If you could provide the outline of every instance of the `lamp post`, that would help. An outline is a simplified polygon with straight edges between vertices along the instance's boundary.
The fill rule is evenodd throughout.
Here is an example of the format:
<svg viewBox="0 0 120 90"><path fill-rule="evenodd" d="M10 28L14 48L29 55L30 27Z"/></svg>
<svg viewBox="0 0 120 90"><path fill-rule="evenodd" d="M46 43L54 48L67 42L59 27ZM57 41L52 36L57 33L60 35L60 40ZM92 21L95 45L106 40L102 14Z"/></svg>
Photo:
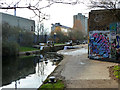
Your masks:
<svg viewBox="0 0 120 90"><path fill-rule="evenodd" d="M56 43L56 33L54 33L54 43Z"/></svg>
<svg viewBox="0 0 120 90"><path fill-rule="evenodd" d="M22 33L23 32L19 31L19 39L18 43L21 45Z"/></svg>
<svg viewBox="0 0 120 90"><path fill-rule="evenodd" d="M47 34L45 34L45 43L47 43Z"/></svg>

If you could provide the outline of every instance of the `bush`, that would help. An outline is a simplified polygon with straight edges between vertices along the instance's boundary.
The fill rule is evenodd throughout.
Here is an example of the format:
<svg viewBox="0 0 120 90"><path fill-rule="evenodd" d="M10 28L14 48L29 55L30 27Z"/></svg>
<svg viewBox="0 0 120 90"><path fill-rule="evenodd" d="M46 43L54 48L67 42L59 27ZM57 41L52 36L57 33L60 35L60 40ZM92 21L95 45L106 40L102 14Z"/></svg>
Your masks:
<svg viewBox="0 0 120 90"><path fill-rule="evenodd" d="M85 34L80 30L72 30L72 31L68 33L70 41L71 40L73 40L74 43L77 39L78 40L82 41L87 39Z"/></svg>
<svg viewBox="0 0 120 90"><path fill-rule="evenodd" d="M2 40L5 41L12 41L17 42L19 37L19 31L22 29L14 27L13 27L6 23L5 22L2 26Z"/></svg>
<svg viewBox="0 0 120 90"><path fill-rule="evenodd" d="M33 44L33 40L34 36L33 38L33 33L31 33L27 31L25 32L21 32L20 42L19 42L21 46L30 46L30 48Z"/></svg>
<svg viewBox="0 0 120 90"><path fill-rule="evenodd" d="M113 73L116 78L120 79L120 66L118 65L119 66L114 66L113 71L115 72Z"/></svg>
<svg viewBox="0 0 120 90"><path fill-rule="evenodd" d="M8 23L3 23L2 28L2 56L17 56L19 51L19 45L24 46L32 46L33 44L33 40L34 36L33 38L33 33L30 32L26 30L22 30L21 28L17 27L10 26Z"/></svg>
<svg viewBox="0 0 120 90"><path fill-rule="evenodd" d="M13 41L17 43L22 46L32 46L33 44L33 37L34 39L33 35L35 34L32 33L28 30L29 31L25 30L20 29L22 28L10 26L8 23L4 23L2 26L2 39L3 41L12 42Z"/></svg>
<svg viewBox="0 0 120 90"><path fill-rule="evenodd" d="M56 41L56 43L64 43L68 41L69 39L67 35L66 35L61 31L56 31L56 36L54 36L54 32L51 32L51 37L53 40L51 41Z"/></svg>
<svg viewBox="0 0 120 90"><path fill-rule="evenodd" d="M4 41L3 43L2 41L2 56L17 56L19 52L19 45L15 42L8 42Z"/></svg>
<svg viewBox="0 0 120 90"><path fill-rule="evenodd" d="M63 90L65 87L63 81L59 80L58 79L56 83L47 83L42 85L38 90L48 90L46 89L55 90Z"/></svg>

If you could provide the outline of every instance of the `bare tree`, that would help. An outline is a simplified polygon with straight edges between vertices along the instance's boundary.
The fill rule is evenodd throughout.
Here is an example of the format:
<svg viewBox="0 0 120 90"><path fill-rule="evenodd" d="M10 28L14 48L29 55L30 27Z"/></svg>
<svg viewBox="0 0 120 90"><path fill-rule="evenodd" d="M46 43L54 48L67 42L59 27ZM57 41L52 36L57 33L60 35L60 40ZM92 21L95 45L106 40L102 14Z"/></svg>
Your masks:
<svg viewBox="0 0 120 90"><path fill-rule="evenodd" d="M52 5L57 3L62 4L76 5L76 4L80 3L79 0L14 0L16 1L10 0L11 1L4 0L0 0L0 9L6 9L4 10L14 9L15 13L14 15L16 15L16 9L25 9L25 8L33 11L34 15L32 18L37 17L38 17L38 22L40 23L44 20L48 20L49 19L49 15L48 15L44 13L42 13L42 9L44 9L50 7ZM44 5L42 4L45 3Z"/></svg>
<svg viewBox="0 0 120 90"><path fill-rule="evenodd" d="M99 8L103 9L106 9L110 11L118 20L120 20L119 13L118 15L117 9L120 9L120 0L90 0L90 6L89 4L90 9L95 8L93 9L97 8L101 9Z"/></svg>
<svg viewBox="0 0 120 90"><path fill-rule="evenodd" d="M42 33L44 32L43 29L41 29L42 27L42 21L44 20L48 20L50 16L50 15L43 13L42 12L43 9L48 8L54 4L62 4L75 5L79 3L82 3L78 0L13 0L15 1L11 0L10 1L4 0L0 0L0 9L6 9L4 10L14 9L14 15L16 15L16 9L25 9L25 8L29 10L33 11L34 15L32 18L36 18L34 17L38 18L38 23L37 21L38 25L37 23L37 28L36 30L38 31L36 31L38 35L39 38L39 36L41 31L39 30L42 30L43 31Z"/></svg>
<svg viewBox="0 0 120 90"><path fill-rule="evenodd" d="M10 1L12 2L4 0L0 0L0 9L7 9L5 10L14 9L16 12L16 9L19 9L24 8L22 9L26 8L33 11L35 15L34 17L38 16L37 17L39 18L39 22L41 22L40 18L42 17L40 16L45 16L43 17L47 16L49 16L41 12L42 9L47 8L54 4L58 3L65 4L75 5L78 4L79 1L77 0L15 0L13 3L13 0ZM24 1L25 4L23 5L21 5L21 1L22 3ZM46 2L46 5L43 6L42 4L44 4L42 3ZM45 17L44 19L46 19Z"/></svg>
<svg viewBox="0 0 120 90"><path fill-rule="evenodd" d="M120 8L120 0L90 0L90 8L98 8L111 9L116 9Z"/></svg>

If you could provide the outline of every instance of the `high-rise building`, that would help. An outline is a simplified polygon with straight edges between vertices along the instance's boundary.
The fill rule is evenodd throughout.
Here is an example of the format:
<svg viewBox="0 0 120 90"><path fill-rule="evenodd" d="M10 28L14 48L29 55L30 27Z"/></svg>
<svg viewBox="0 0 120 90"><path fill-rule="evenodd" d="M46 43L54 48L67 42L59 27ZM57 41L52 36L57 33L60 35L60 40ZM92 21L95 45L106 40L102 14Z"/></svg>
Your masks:
<svg viewBox="0 0 120 90"><path fill-rule="evenodd" d="M88 20L88 18L83 15L81 14L83 13L78 13L78 14L73 16L73 29L76 30L80 30L85 34L87 34Z"/></svg>

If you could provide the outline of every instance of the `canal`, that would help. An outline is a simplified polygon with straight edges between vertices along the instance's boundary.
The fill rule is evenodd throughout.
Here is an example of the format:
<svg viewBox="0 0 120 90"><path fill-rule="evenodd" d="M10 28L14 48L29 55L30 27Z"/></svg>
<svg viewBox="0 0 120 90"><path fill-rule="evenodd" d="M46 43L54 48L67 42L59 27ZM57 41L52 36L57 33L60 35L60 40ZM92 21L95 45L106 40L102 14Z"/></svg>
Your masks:
<svg viewBox="0 0 120 90"><path fill-rule="evenodd" d="M3 58L2 63L2 87L0 87L0 89L5 88L15 88L13 89L22 88L39 88L42 84L45 79L51 74L57 65L60 61L61 59L62 61L62 55L59 55L55 53L47 53L43 55L42 54L38 55L27 56L23 56L18 58Z"/></svg>

